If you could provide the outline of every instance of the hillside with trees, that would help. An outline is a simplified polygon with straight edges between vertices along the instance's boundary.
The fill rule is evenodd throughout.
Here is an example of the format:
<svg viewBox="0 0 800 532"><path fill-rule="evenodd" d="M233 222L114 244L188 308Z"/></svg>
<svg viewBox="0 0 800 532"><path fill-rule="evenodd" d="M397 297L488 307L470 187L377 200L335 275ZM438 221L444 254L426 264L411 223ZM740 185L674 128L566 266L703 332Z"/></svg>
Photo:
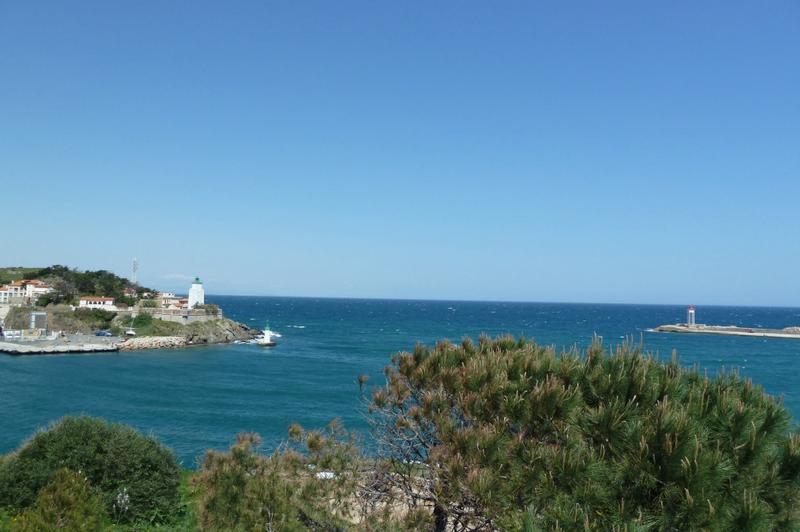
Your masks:
<svg viewBox="0 0 800 532"><path fill-rule="evenodd" d="M47 282L55 291L42 297L36 304L43 306L50 304L76 304L78 296L101 296L112 297L119 303L130 305L134 303L135 299L126 295L125 290L134 291L140 295L147 292L153 293L154 290L134 284L129 280L106 270L84 271L60 265L55 265L44 268L36 269L26 267L21 275L21 279L38 279Z"/></svg>

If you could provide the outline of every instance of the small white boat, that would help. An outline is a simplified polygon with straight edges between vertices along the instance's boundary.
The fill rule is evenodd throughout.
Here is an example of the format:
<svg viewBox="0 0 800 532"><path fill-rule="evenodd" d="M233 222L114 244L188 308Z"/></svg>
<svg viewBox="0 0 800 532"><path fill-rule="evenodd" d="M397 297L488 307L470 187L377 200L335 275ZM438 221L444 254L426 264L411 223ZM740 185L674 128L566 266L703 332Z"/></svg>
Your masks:
<svg viewBox="0 0 800 532"><path fill-rule="evenodd" d="M253 343L266 347L271 347L277 345L277 338L281 338L280 334L270 330L269 325L267 324L261 335L257 337L253 340Z"/></svg>

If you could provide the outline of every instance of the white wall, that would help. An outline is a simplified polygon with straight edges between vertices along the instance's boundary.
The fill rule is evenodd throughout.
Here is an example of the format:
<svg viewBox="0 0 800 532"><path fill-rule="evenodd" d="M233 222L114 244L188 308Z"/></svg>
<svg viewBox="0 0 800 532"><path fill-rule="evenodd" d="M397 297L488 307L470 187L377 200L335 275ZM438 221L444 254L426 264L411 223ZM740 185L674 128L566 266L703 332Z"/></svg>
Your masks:
<svg viewBox="0 0 800 532"><path fill-rule="evenodd" d="M95 301L80 300L79 305L80 308L100 309L102 310L113 311L117 310L116 306L115 306L113 301L99 301L95 302Z"/></svg>

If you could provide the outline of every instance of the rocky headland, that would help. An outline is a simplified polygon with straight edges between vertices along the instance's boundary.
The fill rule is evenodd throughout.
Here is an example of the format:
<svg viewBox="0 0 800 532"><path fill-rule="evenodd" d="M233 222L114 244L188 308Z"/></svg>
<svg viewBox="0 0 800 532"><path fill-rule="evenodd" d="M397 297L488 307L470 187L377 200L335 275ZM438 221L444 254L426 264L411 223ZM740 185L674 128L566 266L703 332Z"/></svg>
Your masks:
<svg viewBox="0 0 800 532"><path fill-rule="evenodd" d="M251 340L260 334L260 331L250 328L245 325L223 317L223 319L194 323L183 327L183 334L168 336L144 336L125 339L119 342L119 349L124 351L146 349L159 349L178 348L199 345L217 344Z"/></svg>
<svg viewBox="0 0 800 532"><path fill-rule="evenodd" d="M115 351L131 351L136 350L181 348L193 346L219 344L250 340L259 335L260 331L226 318L202 322L198 322L187 325L171 324L173 333L169 335L145 335L126 338L112 337L97 337L93 335L75 334L53 339L18 342L0 341L0 352L18 355L84 353Z"/></svg>
<svg viewBox="0 0 800 532"><path fill-rule="evenodd" d="M187 326L184 336L188 345L226 343L250 340L259 335L261 331L249 327L241 323L225 318L210 321L193 323Z"/></svg>

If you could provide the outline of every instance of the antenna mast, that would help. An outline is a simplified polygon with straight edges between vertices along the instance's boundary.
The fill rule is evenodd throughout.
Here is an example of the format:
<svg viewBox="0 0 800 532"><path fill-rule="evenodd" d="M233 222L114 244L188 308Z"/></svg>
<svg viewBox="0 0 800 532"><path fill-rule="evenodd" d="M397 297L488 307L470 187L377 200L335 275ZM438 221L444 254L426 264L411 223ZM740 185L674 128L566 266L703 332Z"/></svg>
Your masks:
<svg viewBox="0 0 800 532"><path fill-rule="evenodd" d="M132 267L132 283L135 285L139 284L138 283L138 275L139 263L137 258L133 258Z"/></svg>

